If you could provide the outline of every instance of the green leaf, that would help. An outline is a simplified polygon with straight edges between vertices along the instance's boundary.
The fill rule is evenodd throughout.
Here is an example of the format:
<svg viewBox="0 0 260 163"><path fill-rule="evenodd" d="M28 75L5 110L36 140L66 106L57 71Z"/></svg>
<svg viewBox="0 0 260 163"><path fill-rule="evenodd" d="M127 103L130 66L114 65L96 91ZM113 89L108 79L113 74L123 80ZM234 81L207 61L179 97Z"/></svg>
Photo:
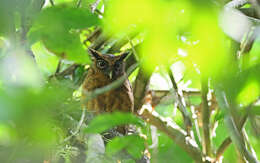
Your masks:
<svg viewBox="0 0 260 163"><path fill-rule="evenodd" d="M257 115L260 116L260 106L254 106L250 109L250 113L253 115Z"/></svg>
<svg viewBox="0 0 260 163"><path fill-rule="evenodd" d="M63 4L57 6L44 9L36 18L31 29L30 30L27 36L29 40L29 44L32 44L37 41L41 40L44 44L48 50L60 57L63 58L74 61L78 63L89 63L90 61L86 51L81 43L79 33L79 29L87 28L98 24L99 20L97 16L93 15L89 10L71 7Z"/></svg>
<svg viewBox="0 0 260 163"><path fill-rule="evenodd" d="M4 36L12 34L15 31L14 26L14 19L15 3L14 1L1 0L0 3L0 36Z"/></svg>
<svg viewBox="0 0 260 163"><path fill-rule="evenodd" d="M173 140L168 137L168 136L161 132L158 132L158 147L157 149L153 148L152 150L155 150L154 152L152 151L151 162L166 162L183 163L190 163L192 162L192 158L181 148L176 144L173 141Z"/></svg>
<svg viewBox="0 0 260 163"><path fill-rule="evenodd" d="M128 113L116 112L114 113L109 113L103 114L98 116L90 122L89 126L86 128L85 132L90 133L101 133L107 130L116 126L128 124L133 124L139 126L143 126L144 124L143 120L142 120L131 113Z"/></svg>
<svg viewBox="0 0 260 163"><path fill-rule="evenodd" d="M144 144L144 139L137 135L128 135L130 136L121 137L117 137L113 139L107 144L106 148L106 152L108 155L112 155L116 154L122 150L125 149L128 153L134 157L134 158L139 159L141 158L143 154L142 153L144 150L145 149Z"/></svg>

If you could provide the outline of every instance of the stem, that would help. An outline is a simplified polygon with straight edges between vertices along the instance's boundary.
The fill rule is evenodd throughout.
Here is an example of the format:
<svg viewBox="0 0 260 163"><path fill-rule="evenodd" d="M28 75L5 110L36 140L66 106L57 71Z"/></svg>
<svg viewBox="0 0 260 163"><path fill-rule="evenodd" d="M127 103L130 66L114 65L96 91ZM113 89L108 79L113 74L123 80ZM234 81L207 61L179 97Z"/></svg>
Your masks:
<svg viewBox="0 0 260 163"><path fill-rule="evenodd" d="M79 133L85 119L86 114L86 110L87 109L83 108L80 121L79 122L77 126L75 131L73 132L72 133L72 134L64 139L62 143L64 143L68 141L73 137L77 135Z"/></svg>
<svg viewBox="0 0 260 163"><path fill-rule="evenodd" d="M77 4L77 8L79 8L81 4L82 0L78 0Z"/></svg>
<svg viewBox="0 0 260 163"><path fill-rule="evenodd" d="M229 137L227 137L222 143L218 149L216 153L216 162L218 162L219 161L221 156L223 155L225 151L229 146L232 142L231 138ZM241 131L243 128L247 120L248 116L248 114L246 114L240 121L239 125L238 126L239 131ZM245 134L244 132L243 134Z"/></svg>
<svg viewBox="0 0 260 163"><path fill-rule="evenodd" d="M179 92L176 81L175 80L172 72L169 66L168 69L168 74L170 78L173 85L173 87L175 91L177 99L178 105L179 107L178 108L182 114L184 121L186 129L188 135L190 135L191 128L192 126L192 122L188 112L186 108L185 100L184 99L179 93Z"/></svg>
<svg viewBox="0 0 260 163"><path fill-rule="evenodd" d="M49 2L50 2L52 6L56 6L55 5L53 0L49 0Z"/></svg>
<svg viewBox="0 0 260 163"><path fill-rule="evenodd" d="M226 96L225 92L221 91L216 93L218 93L218 99L220 106L223 110L225 112L225 116L224 119L228 128L229 128L230 133L230 137L232 141L240 153L248 162L253 163L259 163L259 162L256 157L255 157L246 149L245 142L243 138L243 136L236 124L234 120L233 114L231 113L231 109L227 99Z"/></svg>
<svg viewBox="0 0 260 163"><path fill-rule="evenodd" d="M203 136L203 141L202 143L203 147L203 151L206 155L207 156L211 156L211 148L210 131L210 112L208 104L207 96L208 92L208 78L202 78L201 84L202 98L202 118Z"/></svg>

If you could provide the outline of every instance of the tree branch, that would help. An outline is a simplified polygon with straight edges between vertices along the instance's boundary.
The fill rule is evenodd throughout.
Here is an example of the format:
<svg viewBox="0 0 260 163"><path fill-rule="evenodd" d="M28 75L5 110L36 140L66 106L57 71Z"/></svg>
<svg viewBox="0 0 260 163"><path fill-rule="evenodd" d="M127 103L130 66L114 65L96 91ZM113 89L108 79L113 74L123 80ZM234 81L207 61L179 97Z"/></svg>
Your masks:
<svg viewBox="0 0 260 163"><path fill-rule="evenodd" d="M165 120L163 120L154 112L150 113L149 111L145 109L143 113L141 113L140 117L146 121L148 123L155 126L161 131L171 138L175 143L183 149L197 162L203 162L203 159L202 154L196 143L192 139L188 139L186 132L176 125Z"/></svg>
<svg viewBox="0 0 260 163"><path fill-rule="evenodd" d="M244 141L243 136L239 130L234 120L234 119L230 106L226 97L226 96L225 92L221 91L219 91L217 92L218 96L218 101L221 106L221 107L225 113L225 115L224 119L228 128L229 128L230 134L231 139L234 144L242 156L244 156L247 161L251 163L259 163L259 162L247 149Z"/></svg>
<svg viewBox="0 0 260 163"><path fill-rule="evenodd" d="M64 76L71 75L79 65L80 64L72 64L72 65L65 69L64 71L56 73L50 76L49 75L49 80L53 78L53 77L57 77L58 78L63 77L64 79ZM58 63L57 70L59 66L59 65Z"/></svg>

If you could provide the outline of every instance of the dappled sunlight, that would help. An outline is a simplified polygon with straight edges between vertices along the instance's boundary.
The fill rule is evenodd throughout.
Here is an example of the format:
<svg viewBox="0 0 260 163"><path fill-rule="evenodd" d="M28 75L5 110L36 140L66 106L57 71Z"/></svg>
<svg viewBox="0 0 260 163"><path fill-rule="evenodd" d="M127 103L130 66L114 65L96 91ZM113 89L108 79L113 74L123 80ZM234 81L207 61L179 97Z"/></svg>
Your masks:
<svg viewBox="0 0 260 163"><path fill-rule="evenodd" d="M36 87L40 87L43 84L42 77L36 65L31 57L26 55L24 51L21 49L13 49L8 55L1 60L0 77L1 78L3 83L7 85L22 86Z"/></svg>
<svg viewBox="0 0 260 163"><path fill-rule="evenodd" d="M250 104L254 103L258 98L260 94L260 90L259 83L255 80L249 80L246 84L245 86L238 95L237 98L237 102L238 104L242 104L244 106L248 106Z"/></svg>

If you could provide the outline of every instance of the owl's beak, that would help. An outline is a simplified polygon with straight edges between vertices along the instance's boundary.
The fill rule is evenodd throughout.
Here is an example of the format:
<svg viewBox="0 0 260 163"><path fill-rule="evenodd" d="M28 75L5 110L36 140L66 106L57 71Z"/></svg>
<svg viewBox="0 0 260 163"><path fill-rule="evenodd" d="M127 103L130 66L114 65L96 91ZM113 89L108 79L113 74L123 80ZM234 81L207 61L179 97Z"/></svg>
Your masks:
<svg viewBox="0 0 260 163"><path fill-rule="evenodd" d="M112 71L110 71L109 74L109 78L112 79Z"/></svg>
<svg viewBox="0 0 260 163"><path fill-rule="evenodd" d="M110 79L112 79L113 75L113 69L112 71L109 67L108 69L106 69L104 73L105 73L106 76Z"/></svg>

